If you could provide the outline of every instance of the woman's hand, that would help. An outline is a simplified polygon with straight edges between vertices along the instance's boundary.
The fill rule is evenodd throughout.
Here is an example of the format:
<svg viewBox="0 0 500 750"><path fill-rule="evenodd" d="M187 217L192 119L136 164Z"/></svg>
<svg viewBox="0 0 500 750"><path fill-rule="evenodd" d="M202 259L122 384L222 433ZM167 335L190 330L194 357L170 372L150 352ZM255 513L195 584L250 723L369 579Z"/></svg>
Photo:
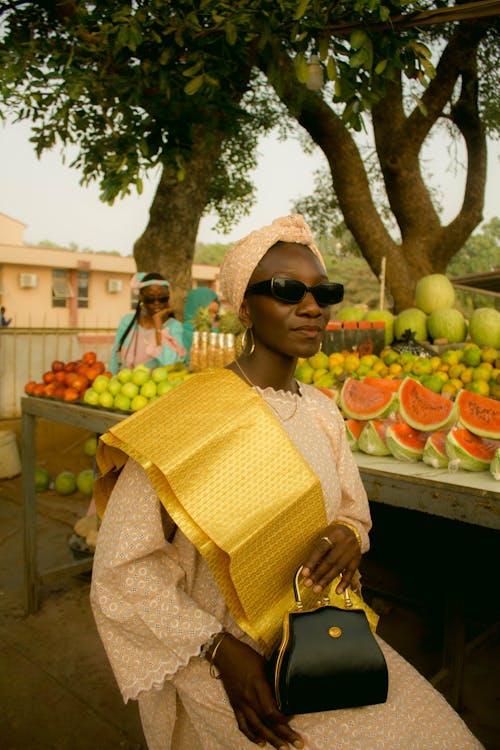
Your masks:
<svg viewBox="0 0 500 750"><path fill-rule="evenodd" d="M341 522L336 522L325 529L322 536L314 546L301 572L305 579L304 586L313 587L314 593L320 593L341 573L342 579L336 590L336 594L342 594L349 585L356 570L359 566L362 557L360 546L354 533L348 526L344 526Z"/></svg>
<svg viewBox="0 0 500 750"><path fill-rule="evenodd" d="M165 307L153 313L151 317L156 330L160 330L162 327L165 320L170 316L174 309L170 307Z"/></svg>
<svg viewBox="0 0 500 750"><path fill-rule="evenodd" d="M233 709L240 730L250 741L263 747L267 743L280 750L291 747L304 748L304 743L300 737L288 724L290 718L280 712L273 697L265 672L265 659L253 649L230 635L226 635L217 650L214 663L221 676L228 698Z"/></svg>

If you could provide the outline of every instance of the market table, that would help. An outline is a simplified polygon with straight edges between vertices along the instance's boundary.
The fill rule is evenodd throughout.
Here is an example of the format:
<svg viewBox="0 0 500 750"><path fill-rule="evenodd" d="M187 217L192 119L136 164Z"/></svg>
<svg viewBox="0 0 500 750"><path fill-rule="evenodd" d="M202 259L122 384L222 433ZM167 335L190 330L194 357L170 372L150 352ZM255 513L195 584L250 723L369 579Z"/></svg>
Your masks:
<svg viewBox="0 0 500 750"><path fill-rule="evenodd" d="M446 519L498 530L500 526L500 483L487 473L451 472L446 469L434 469L422 463L404 464L390 457L375 457L355 452L355 459L370 501L408 510L434 515ZM37 417L64 423L101 434L129 415L84 405L34 397L23 397L21 401L22 415L22 461L24 528L24 569L25 607L28 614L38 610L38 585L65 572L78 573L91 568L92 557L68 565L42 572L37 570L36 536L35 447L35 421ZM449 699L455 707L459 706L465 646L463 611L463 592L460 587L463 557L458 549L456 559L452 561L452 575L445 579L444 595L447 599L447 614L444 626L444 648L443 667L432 681L437 685L444 677L450 677L452 686Z"/></svg>

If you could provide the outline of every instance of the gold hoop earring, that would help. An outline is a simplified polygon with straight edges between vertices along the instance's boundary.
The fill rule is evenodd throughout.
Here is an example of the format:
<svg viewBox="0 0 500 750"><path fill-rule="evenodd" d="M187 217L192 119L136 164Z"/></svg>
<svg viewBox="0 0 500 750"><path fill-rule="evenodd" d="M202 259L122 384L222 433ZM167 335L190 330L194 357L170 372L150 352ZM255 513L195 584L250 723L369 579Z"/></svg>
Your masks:
<svg viewBox="0 0 500 750"><path fill-rule="evenodd" d="M254 352L255 348L255 341L253 333L251 327L245 329L242 335L241 340L242 351L248 355L250 355ZM248 341L248 336L251 341L250 348L248 352L246 352Z"/></svg>

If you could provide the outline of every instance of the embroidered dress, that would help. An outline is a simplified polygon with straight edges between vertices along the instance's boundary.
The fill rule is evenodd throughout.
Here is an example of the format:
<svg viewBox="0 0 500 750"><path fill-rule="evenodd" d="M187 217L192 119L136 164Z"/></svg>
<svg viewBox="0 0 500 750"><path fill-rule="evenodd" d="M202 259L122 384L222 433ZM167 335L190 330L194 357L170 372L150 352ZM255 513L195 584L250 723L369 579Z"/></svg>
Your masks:
<svg viewBox="0 0 500 750"><path fill-rule="evenodd" d="M162 341L159 346L156 342L156 333L154 329L145 329L135 322L126 337L121 348L119 346L122 337L134 317L133 312L122 318L119 324L112 349L109 369L115 375L124 367L133 368L139 364L144 364L151 368L183 362L186 355L183 339L183 324L171 317L162 326Z"/></svg>
<svg viewBox="0 0 500 750"><path fill-rule="evenodd" d="M199 656L204 643L223 628L258 650L258 646L240 629L229 612L206 561L179 528L170 544L165 540L160 503L144 469L129 458L119 478L106 508L95 556L91 596L95 620L125 702L137 698L148 750L244 750L256 747L239 730L221 681L210 678L208 662ZM478 750L482 747L446 701L416 670L379 638L389 669L389 693L387 703L366 707L295 716L291 724L304 739L307 750ZM328 521L343 518L358 528L366 552L371 521L367 498L346 438L342 416L333 402L311 386L300 384L300 395L256 389L321 482Z"/></svg>

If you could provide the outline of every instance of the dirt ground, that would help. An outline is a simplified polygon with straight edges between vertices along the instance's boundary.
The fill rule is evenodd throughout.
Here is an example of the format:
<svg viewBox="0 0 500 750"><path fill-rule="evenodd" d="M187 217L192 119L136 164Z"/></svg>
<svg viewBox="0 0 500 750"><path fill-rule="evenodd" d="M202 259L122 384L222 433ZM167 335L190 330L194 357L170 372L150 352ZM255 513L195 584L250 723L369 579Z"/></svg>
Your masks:
<svg viewBox="0 0 500 750"><path fill-rule="evenodd" d="M40 587L40 611L28 616L24 615L23 596L22 498L20 478L0 480L0 747L5 750L146 750L135 702L124 706L93 623L89 602L90 574L62 575L53 585ZM366 597L381 614L379 633L429 678L441 668L443 612L438 591L446 574L430 565L426 551L430 546L442 543L445 556L447 540L457 543L449 527L432 517L402 516L383 506L373 507L374 525L371 551L362 563ZM466 528L464 550L479 578L463 582L469 592L464 613L467 635L473 646L467 648L460 714L488 750L500 750L500 693L498 681L500 662L500 642L498 636L498 606L488 598L488 583L498 566L495 559L495 532ZM89 499L78 493L63 499L52 490L37 496L38 569L43 570L74 561L74 555L67 544L75 521L85 513ZM83 442L89 433L38 419L37 436L37 465L46 467L53 474L65 469L78 471L91 465L91 460L82 453ZM0 429L14 429L20 438L20 422L0 423ZM446 683L438 686L446 694Z"/></svg>

